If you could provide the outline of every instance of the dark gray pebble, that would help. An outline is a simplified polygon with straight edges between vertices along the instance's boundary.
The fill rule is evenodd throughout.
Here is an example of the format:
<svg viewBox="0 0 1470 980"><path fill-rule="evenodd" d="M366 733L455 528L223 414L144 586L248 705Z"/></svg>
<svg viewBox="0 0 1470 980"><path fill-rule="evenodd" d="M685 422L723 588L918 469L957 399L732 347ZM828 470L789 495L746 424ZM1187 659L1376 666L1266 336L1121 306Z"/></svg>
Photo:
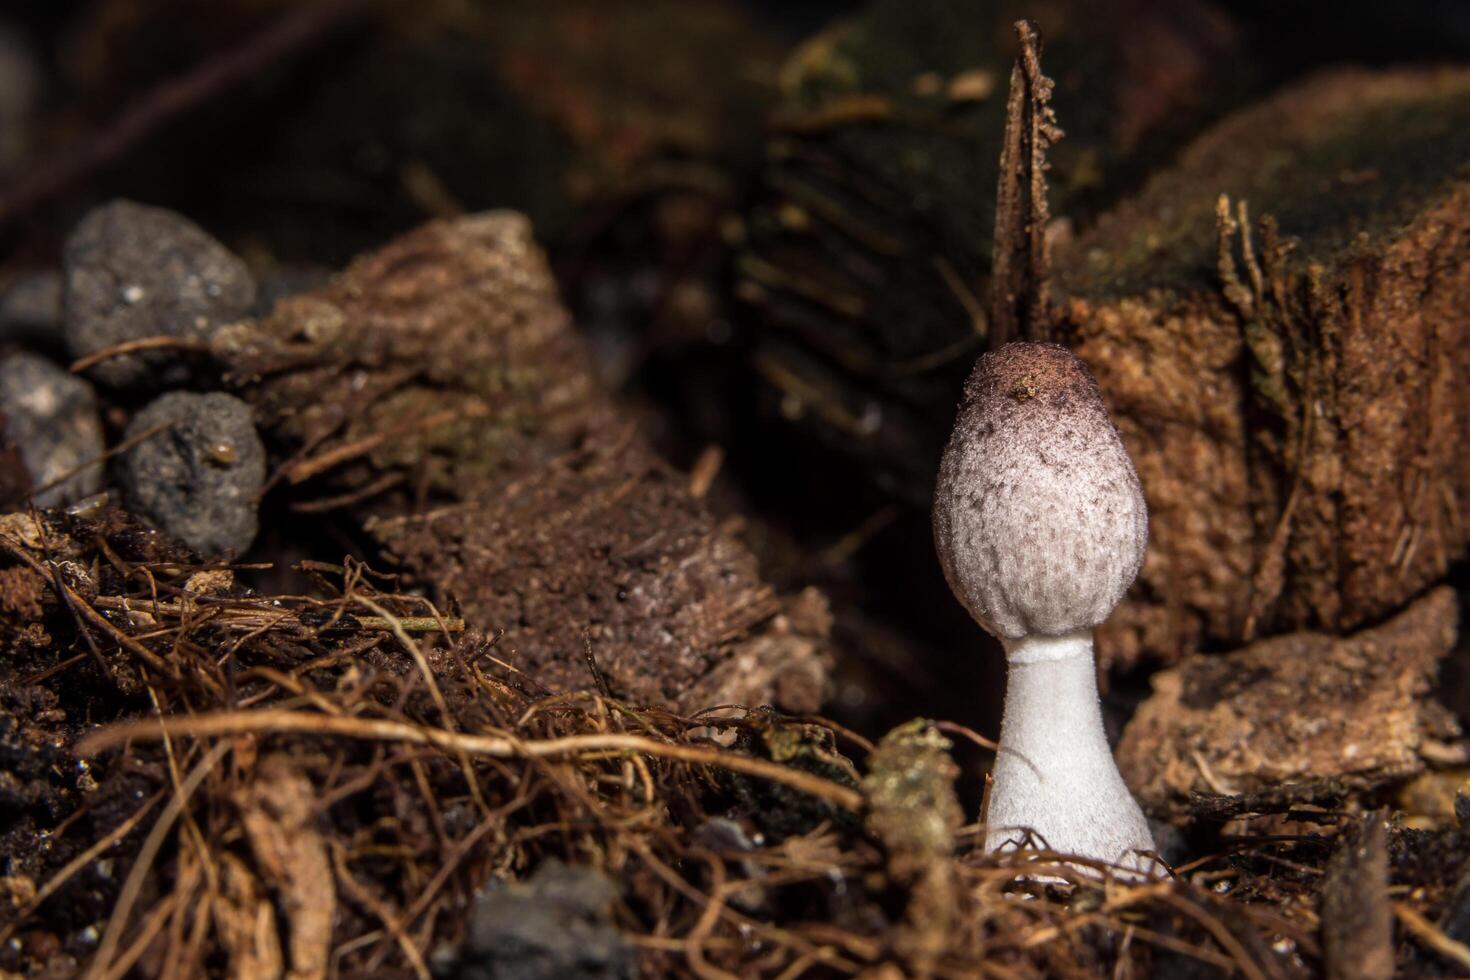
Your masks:
<svg viewBox="0 0 1470 980"><path fill-rule="evenodd" d="M166 423L169 428L140 442L120 457L117 474L129 509L206 557L234 557L250 547L258 528L256 497L266 477L265 450L254 427L249 406L231 395L172 392L155 400L132 418L124 437L130 440Z"/></svg>
<svg viewBox="0 0 1470 980"><path fill-rule="evenodd" d="M91 385L37 354L19 352L0 360L0 422L4 422L0 440L15 448L26 470L30 489L38 490L65 476L60 483L33 496L37 506L47 507L70 503L98 492L102 486L104 438L95 395Z"/></svg>
<svg viewBox="0 0 1470 980"><path fill-rule="evenodd" d="M167 210L120 200L92 209L73 230L64 249L64 314L66 339L73 357L80 358L128 341L162 335L206 342L220 327L246 316L255 302L256 286L244 262L188 219ZM91 368L92 377L114 387L158 387L181 383L188 377L189 356L176 348L113 357Z"/></svg>
<svg viewBox="0 0 1470 980"><path fill-rule="evenodd" d="M551 860L543 864L527 882L495 882L479 894L471 911L465 941L460 951L437 962L435 974L444 980L631 980L636 971L635 951L611 921L612 905L617 896L616 886L600 872Z"/></svg>

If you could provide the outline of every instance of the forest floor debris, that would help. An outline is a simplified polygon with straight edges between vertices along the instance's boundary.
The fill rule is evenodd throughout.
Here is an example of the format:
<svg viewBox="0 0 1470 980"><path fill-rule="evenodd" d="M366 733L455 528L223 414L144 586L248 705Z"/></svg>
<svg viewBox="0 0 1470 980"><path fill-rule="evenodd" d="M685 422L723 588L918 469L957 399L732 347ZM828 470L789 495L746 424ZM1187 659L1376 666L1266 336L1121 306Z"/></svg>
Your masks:
<svg viewBox="0 0 1470 980"><path fill-rule="evenodd" d="M259 596L238 583L249 570L197 559L113 510L83 516L35 512L0 519L0 601L6 612L0 659L0 803L9 827L0 839L8 924L0 927L0 969L30 975L193 975L254 969L296 975L524 976L485 959L477 907L537 900L546 875L592 876L578 899L606 957L576 966L583 976L626 976L621 941L652 974L744 975L1092 976L1180 961L1252 977L1309 976L1321 963L1319 891L1340 830L1358 826L1354 811L1280 801L1281 814L1252 823L1195 822L1172 880L1091 882L1045 851L1029 859L1070 882L1064 888L1019 884L1016 856L984 856L977 824L962 824L945 726L916 721L875 747L822 720L731 708L686 717L585 691L551 695L502 657L495 641L362 564L302 563L312 595ZM1457 828L1386 832L1401 956L1443 957L1451 945L1466 832ZM535 959L535 916L512 927Z"/></svg>

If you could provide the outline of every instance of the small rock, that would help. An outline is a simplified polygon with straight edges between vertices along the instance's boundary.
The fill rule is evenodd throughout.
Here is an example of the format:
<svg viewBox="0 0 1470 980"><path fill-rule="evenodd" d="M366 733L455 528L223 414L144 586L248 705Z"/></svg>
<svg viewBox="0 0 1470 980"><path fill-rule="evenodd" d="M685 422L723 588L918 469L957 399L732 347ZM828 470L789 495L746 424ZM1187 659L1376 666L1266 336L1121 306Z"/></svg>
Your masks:
<svg viewBox="0 0 1470 980"><path fill-rule="evenodd" d="M466 938L459 952L436 965L436 975L444 980L630 980L635 975L636 953L612 922L611 907L617 896L616 886L598 871L550 860L525 882L493 883L480 893L471 912Z"/></svg>
<svg viewBox="0 0 1470 980"><path fill-rule="evenodd" d="M40 356L18 352L0 361L0 414L3 427L0 440L16 449L28 476L29 489L42 488L71 472L63 482L34 495L35 504L46 508L76 501L97 492L102 486L104 438L95 395L90 385Z"/></svg>
<svg viewBox="0 0 1470 980"><path fill-rule="evenodd" d="M121 457L118 476L130 509L204 556L232 557L248 549L257 531L256 497L266 477L265 451L255 429L249 406L231 395L173 392L156 399L133 418L124 435L129 440L168 422L172 427L140 442Z"/></svg>
<svg viewBox="0 0 1470 980"><path fill-rule="evenodd" d="M247 315L255 300L256 286L244 262L196 225L171 211L118 200L91 210L73 230L65 246L64 314L66 339L74 357L83 357L128 341L162 335L206 342L221 326ZM187 378L186 360L175 350L166 349L111 358L94 366L90 373L98 380L116 387L177 385Z"/></svg>

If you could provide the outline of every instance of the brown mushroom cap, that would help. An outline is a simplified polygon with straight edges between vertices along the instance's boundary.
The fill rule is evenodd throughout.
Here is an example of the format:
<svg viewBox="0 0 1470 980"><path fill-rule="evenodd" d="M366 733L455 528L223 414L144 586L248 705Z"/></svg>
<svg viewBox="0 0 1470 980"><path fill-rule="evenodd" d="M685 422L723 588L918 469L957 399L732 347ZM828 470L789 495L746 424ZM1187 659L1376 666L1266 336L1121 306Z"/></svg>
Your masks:
<svg viewBox="0 0 1470 980"><path fill-rule="evenodd" d="M956 423L940 466L933 513L936 547L949 585L974 618L993 635L1013 639L1034 635L1057 636L1092 628L1107 618L1138 574L1147 542L1147 511L1138 477L1088 367L1068 350L1050 344L1012 343L981 357L967 381Z"/></svg>

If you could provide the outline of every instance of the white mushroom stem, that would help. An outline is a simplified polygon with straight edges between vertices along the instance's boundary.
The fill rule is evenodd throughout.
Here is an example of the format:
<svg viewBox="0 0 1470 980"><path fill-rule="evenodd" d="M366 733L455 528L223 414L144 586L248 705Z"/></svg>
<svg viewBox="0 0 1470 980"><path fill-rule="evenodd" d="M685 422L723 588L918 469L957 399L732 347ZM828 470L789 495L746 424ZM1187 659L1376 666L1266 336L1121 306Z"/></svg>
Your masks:
<svg viewBox="0 0 1470 980"><path fill-rule="evenodd" d="M1141 871L1153 865L1135 852L1153 850L1149 827L1119 774L1106 741L1096 683L1091 633L1120 603L1143 563L1148 537L1147 506L1137 474L1087 366L1061 346L1015 342L982 356L969 378L936 485L934 524L936 549L950 587L980 625L1003 642L1010 662L1007 695L988 814L987 849L1033 843L1082 859Z"/></svg>
<svg viewBox="0 0 1470 980"><path fill-rule="evenodd" d="M1024 845L1028 829L1040 839L1033 844L1064 853L1094 856L1133 870L1146 870L1153 862L1134 853L1152 851L1154 846L1148 824L1120 775L1106 739L1097 687L1091 630L1059 636L1034 636L1003 640L1009 664L1004 714L987 815L987 851Z"/></svg>

